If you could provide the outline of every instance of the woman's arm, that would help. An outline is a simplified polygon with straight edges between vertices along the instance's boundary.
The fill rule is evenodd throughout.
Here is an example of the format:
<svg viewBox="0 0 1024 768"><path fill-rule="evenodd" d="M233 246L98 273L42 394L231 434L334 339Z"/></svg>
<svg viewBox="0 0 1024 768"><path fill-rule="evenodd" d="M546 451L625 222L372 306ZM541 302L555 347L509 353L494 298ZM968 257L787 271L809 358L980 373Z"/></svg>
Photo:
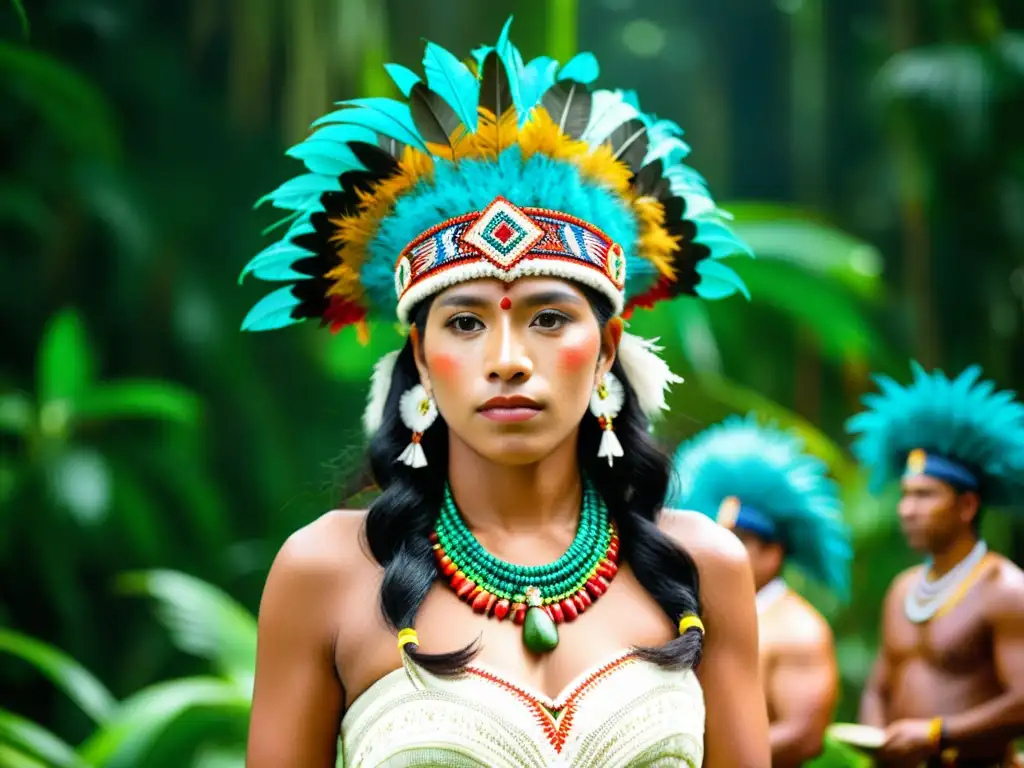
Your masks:
<svg viewBox="0 0 1024 768"><path fill-rule="evenodd" d="M771 768L771 756L767 710L759 674L758 637L754 582L746 551L735 535L703 515L687 512L673 512L663 516L667 520L662 526L696 561L700 578L702 617L705 628L703 657L697 671L704 691L706 710L704 767L709 768Z"/></svg>
<svg viewBox="0 0 1024 768"><path fill-rule="evenodd" d="M337 591L341 575L337 550L331 551L331 537L324 535L328 522L324 518L293 534L278 553L266 582L259 613L256 674L245 768L334 768L344 696L342 686L335 672L333 621L338 609Z"/></svg>

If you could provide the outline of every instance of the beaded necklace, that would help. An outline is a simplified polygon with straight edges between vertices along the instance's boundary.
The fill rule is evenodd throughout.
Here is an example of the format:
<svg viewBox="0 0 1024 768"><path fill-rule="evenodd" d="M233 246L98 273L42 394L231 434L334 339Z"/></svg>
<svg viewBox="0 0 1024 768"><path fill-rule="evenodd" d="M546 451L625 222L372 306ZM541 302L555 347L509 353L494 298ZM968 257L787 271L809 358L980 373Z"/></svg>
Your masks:
<svg viewBox="0 0 1024 768"><path fill-rule="evenodd" d="M588 482L584 486L579 527L573 541L565 553L555 561L541 566L521 566L497 559L482 547L463 520L448 488L431 539L440 572L460 599L469 604L475 612L501 621L511 616L515 624L523 626L523 642L533 654L552 651L559 642L557 624L574 620L607 590L617 571L619 542L604 501Z"/></svg>

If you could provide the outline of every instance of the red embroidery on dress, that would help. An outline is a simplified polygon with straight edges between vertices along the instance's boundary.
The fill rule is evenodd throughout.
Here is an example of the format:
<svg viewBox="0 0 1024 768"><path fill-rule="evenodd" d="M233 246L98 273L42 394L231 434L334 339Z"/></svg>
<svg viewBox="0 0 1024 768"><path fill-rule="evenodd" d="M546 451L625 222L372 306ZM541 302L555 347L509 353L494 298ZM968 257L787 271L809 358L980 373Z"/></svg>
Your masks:
<svg viewBox="0 0 1024 768"><path fill-rule="evenodd" d="M481 678L498 685L511 693L530 709L552 747L557 753L561 753L571 729L577 704L583 693L591 686L620 666L634 660L634 656L624 656L609 663L591 673L569 693L561 709L550 709L525 690L487 671L473 667L467 667L467 671Z"/></svg>

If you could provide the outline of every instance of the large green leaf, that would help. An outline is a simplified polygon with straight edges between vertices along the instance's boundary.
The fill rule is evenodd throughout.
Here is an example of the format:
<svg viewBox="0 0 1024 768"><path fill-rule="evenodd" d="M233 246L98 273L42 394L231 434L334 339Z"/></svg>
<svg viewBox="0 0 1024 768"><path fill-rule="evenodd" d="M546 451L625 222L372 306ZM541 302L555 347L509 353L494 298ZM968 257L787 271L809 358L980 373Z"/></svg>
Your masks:
<svg viewBox="0 0 1024 768"><path fill-rule="evenodd" d="M118 134L112 109L99 89L71 67L66 66L53 56L25 47L0 41L0 79L17 84L16 98L34 110L44 122L48 137L54 137L79 157L107 162L116 160L120 151ZM9 98L4 107L10 108L12 103Z"/></svg>
<svg viewBox="0 0 1024 768"><path fill-rule="evenodd" d="M787 262L811 274L834 279L865 298L878 298L883 290L882 274L884 262L877 248L831 225L819 214L794 206L757 202L738 201L722 204L735 218L731 226L754 250L759 260L773 260Z"/></svg>
<svg viewBox="0 0 1024 768"><path fill-rule="evenodd" d="M252 614L222 591L210 584L194 577L174 571L148 571L124 574L119 581L126 591L147 595L156 600L158 616L169 631L173 642L181 650L213 661L221 672L233 679L244 696L250 694L255 663L256 636L257 624Z"/></svg>
<svg viewBox="0 0 1024 768"><path fill-rule="evenodd" d="M243 719L248 717L250 699L231 683L216 678L194 677L157 684L143 690L124 700L111 719L82 745L80 753L89 765L98 768L136 768L147 765L147 757L156 739L184 713L193 709L213 708L234 714Z"/></svg>
<svg viewBox="0 0 1024 768"><path fill-rule="evenodd" d="M43 642L26 636L12 630L0 629L0 652L15 656L32 665L58 687L87 715L96 722L104 722L114 710L117 702L113 695L92 673L70 656Z"/></svg>
<svg viewBox="0 0 1024 768"><path fill-rule="evenodd" d="M11 0L14 10L18 17L24 37L27 39L30 34L30 26L28 17L23 4L22 0Z"/></svg>
<svg viewBox="0 0 1024 768"><path fill-rule="evenodd" d="M77 418L91 420L105 420L138 418L171 421L193 426L198 423L201 410L199 399L190 391L174 383L154 380L124 380L97 384L84 393L76 402L75 413Z"/></svg>
<svg viewBox="0 0 1024 768"><path fill-rule="evenodd" d="M244 768L245 762L245 749L215 748L205 748L197 755L191 768Z"/></svg>
<svg viewBox="0 0 1024 768"><path fill-rule="evenodd" d="M4 766L4 768L53 768L52 764L49 764L40 760L36 757L17 749L11 745L0 743L0 766Z"/></svg>
<svg viewBox="0 0 1024 768"><path fill-rule="evenodd" d="M64 310L51 319L44 333L39 352L37 379L38 399L42 407L54 402L73 400L89 386L93 377L93 358L81 319L75 310Z"/></svg>
<svg viewBox="0 0 1024 768"><path fill-rule="evenodd" d="M737 263L734 267L750 288L755 302L772 307L806 328L817 340L823 354L836 361L844 361L849 359L874 360L880 354L891 354L872 316L853 293L837 282L826 280L797 265L780 261L750 260Z"/></svg>
<svg viewBox="0 0 1024 768"><path fill-rule="evenodd" d="M76 753L73 748L51 732L39 725L18 715L4 710L0 710L0 741L6 742L34 757L38 758L51 768L85 768L86 764Z"/></svg>

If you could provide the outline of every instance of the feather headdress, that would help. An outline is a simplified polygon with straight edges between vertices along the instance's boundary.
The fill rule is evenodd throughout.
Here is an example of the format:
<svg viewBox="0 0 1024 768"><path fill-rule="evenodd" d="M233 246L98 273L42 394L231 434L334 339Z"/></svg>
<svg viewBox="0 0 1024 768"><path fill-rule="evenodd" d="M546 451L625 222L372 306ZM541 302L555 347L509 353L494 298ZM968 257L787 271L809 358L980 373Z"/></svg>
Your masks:
<svg viewBox="0 0 1024 768"><path fill-rule="evenodd" d="M744 417L734 416L703 431L680 446L674 456L675 475L670 490L667 507L701 512L729 527L744 528L783 545L787 560L844 600L849 596L850 563L852 556L849 530L844 521L836 483L828 477L824 462L807 453L799 437L758 423L753 414Z"/></svg>
<svg viewBox="0 0 1024 768"><path fill-rule="evenodd" d="M411 308L456 282L485 277L510 281L526 275L548 275L577 281L604 294L618 313L685 294L717 299L748 291L723 258L752 252L723 223L727 216L717 208L702 177L682 162L689 151L676 124L642 112L632 92L589 89L599 74L593 54L581 53L564 65L544 56L525 63L508 38L510 18L495 45L477 48L468 64L434 43L426 43L423 78L403 66L385 65L403 99L353 98L314 123L315 132L287 153L303 162L308 172L288 181L260 200L287 211L284 235L251 260L241 274L286 284L257 302L243 322L244 331L271 330L312 318L334 330L375 317L407 323ZM653 386L661 391L677 378L652 365ZM634 357L653 357L652 346L634 342ZM646 400L660 406L665 399L650 395Z"/></svg>
<svg viewBox="0 0 1024 768"><path fill-rule="evenodd" d="M980 380L981 367L971 366L954 379L947 378L941 371L928 372L912 360L913 381L905 387L885 375L873 377L881 392L866 395L862 401L869 408L847 421L847 431L855 436L852 449L859 462L869 470L874 490L907 473L921 472L946 480L960 487L979 490L984 503L996 506L1024 504L1024 407L1010 391L996 391L993 381Z"/></svg>

